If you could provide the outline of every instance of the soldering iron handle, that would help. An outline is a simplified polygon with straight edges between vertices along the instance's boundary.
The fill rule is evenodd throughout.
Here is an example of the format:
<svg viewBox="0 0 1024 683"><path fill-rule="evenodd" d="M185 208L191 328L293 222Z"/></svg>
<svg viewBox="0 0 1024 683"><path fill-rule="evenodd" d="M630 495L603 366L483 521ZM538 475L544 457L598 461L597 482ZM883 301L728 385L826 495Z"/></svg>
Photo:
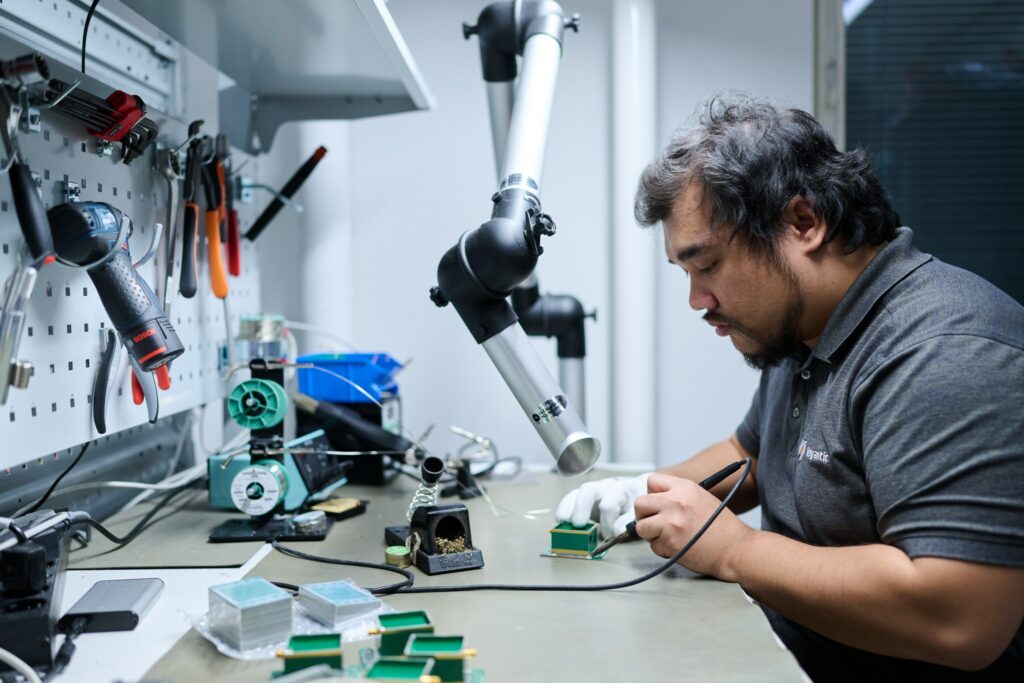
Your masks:
<svg viewBox="0 0 1024 683"><path fill-rule="evenodd" d="M179 283L179 293L186 298L193 298L197 291L197 263L198 225L199 208L197 204L189 201L185 204L182 240L182 259Z"/></svg>
<svg viewBox="0 0 1024 683"><path fill-rule="evenodd" d="M290 199L306 180L326 153L326 147L320 146L314 152L308 160L297 170L280 191L280 195ZM276 216L284 205L280 198L275 198L260 215L246 233L245 238L251 241L255 240Z"/></svg>
<svg viewBox="0 0 1024 683"><path fill-rule="evenodd" d="M217 159L215 167L216 178L218 190L218 214L219 224L221 232L220 236L222 242L227 240L226 222L227 216L226 198L227 192L226 175L223 163Z"/></svg>
<svg viewBox="0 0 1024 683"><path fill-rule="evenodd" d="M208 210L205 217L208 246L208 256L210 271L212 291L217 298L224 299L228 294L228 285L223 258L223 250L221 245L219 212L215 210Z"/></svg>
<svg viewBox="0 0 1024 683"><path fill-rule="evenodd" d="M743 466L745 461L741 460L729 464L700 482L699 485L707 491L723 481Z"/></svg>
<svg viewBox="0 0 1024 683"><path fill-rule="evenodd" d="M347 407L313 399L305 394L298 393L293 396L294 402L298 409L313 415L321 420L330 439L335 432L340 436L351 435L378 450L406 451L415 445L405 438L382 428L379 423L375 424L355 411Z"/></svg>
<svg viewBox="0 0 1024 683"><path fill-rule="evenodd" d="M241 275L240 253L241 249L240 244L239 219L237 210L230 208L228 212L227 220L228 234L227 248L228 270L231 275L236 277Z"/></svg>
<svg viewBox="0 0 1024 683"><path fill-rule="evenodd" d="M14 162L9 171L13 198L18 219L30 253L35 260L52 261L54 257L54 248L52 235L44 206L33 181L29 167L22 162Z"/></svg>

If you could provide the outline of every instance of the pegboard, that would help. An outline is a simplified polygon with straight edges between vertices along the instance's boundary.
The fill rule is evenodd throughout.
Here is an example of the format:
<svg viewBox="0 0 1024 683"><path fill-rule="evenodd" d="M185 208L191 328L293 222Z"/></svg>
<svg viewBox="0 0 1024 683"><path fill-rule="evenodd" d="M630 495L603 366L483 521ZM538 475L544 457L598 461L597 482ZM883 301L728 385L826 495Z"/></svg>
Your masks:
<svg viewBox="0 0 1024 683"><path fill-rule="evenodd" d="M101 353L101 335L112 326L87 273L55 263L42 268L27 308L27 321L18 356L34 365L34 373L28 389L11 388L6 404L0 407L0 480L17 465L56 454L97 437L92 418L92 393ZM53 111L43 111L41 131L19 136L21 150L39 180L46 209L63 202L66 181L80 185L80 201L106 201L132 217L134 228L129 247L135 261L147 251L157 223L165 223L168 195L165 179L153 171L157 142L128 167L102 150L81 124ZM200 222L199 294L190 300L176 294L182 238L179 231L169 316L186 350L171 366L172 389L159 392L161 418L222 398L225 393L220 351L227 339L223 304L211 293L202 215ZM229 278L231 334L237 334L239 317L261 311L255 246L242 239L242 276ZM132 403L127 353L122 351L113 395L107 399L107 434L115 433L147 422L146 406ZM7 178L0 176L0 278L6 279L14 268L23 242ZM186 123L167 117L151 108L148 116L160 126L160 143L177 147L186 137ZM261 206L236 202L242 234L253 221ZM156 290L157 261L163 251L137 271ZM31 50L12 51L12 39L0 40L0 59L10 59ZM236 167L249 157L233 149L232 162ZM251 160L245 173L258 176L258 162ZM175 228L180 230L183 210L179 204ZM208 124L203 131L212 135L218 132ZM93 93L107 96L110 87ZM207 96L216 102L215 90Z"/></svg>

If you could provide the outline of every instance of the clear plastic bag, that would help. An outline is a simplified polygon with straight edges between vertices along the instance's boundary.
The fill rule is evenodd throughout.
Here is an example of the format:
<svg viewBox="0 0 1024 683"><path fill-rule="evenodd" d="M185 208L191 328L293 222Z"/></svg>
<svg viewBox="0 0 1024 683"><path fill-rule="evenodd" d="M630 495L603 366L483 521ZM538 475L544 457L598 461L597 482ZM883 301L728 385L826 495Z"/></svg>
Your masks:
<svg viewBox="0 0 1024 683"><path fill-rule="evenodd" d="M373 639L367 631L378 625L377 615L395 611L382 601L377 609L335 624L333 629L317 621L293 598L292 605L293 628L292 635L303 635L333 633L340 633L342 637L342 645L359 643ZM182 611L183 617L197 632L210 642L224 655L240 660L274 659L276 651L287 646L287 640L243 651L237 649L217 637L210 629L208 614L192 615ZM347 578L344 582L365 593L371 595Z"/></svg>

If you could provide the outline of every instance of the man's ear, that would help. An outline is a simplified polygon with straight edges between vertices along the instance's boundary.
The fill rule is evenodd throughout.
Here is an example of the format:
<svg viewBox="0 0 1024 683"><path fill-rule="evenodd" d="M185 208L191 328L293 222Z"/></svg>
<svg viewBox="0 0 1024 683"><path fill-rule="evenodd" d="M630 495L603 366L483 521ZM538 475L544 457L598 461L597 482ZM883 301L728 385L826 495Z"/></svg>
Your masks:
<svg viewBox="0 0 1024 683"><path fill-rule="evenodd" d="M828 228L823 218L815 212L809 200L801 195L796 195L788 202L782 213L782 220L790 229L792 238L797 241L805 252L810 253L818 250L825 242L827 236Z"/></svg>

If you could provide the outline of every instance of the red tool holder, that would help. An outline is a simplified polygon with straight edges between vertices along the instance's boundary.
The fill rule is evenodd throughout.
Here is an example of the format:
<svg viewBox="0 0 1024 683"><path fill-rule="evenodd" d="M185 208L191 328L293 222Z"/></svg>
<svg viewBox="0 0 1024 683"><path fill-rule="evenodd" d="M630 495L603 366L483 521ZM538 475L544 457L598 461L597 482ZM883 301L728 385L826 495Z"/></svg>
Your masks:
<svg viewBox="0 0 1024 683"><path fill-rule="evenodd" d="M113 119L108 127L102 130L87 128L87 132L108 142L120 142L135 126L145 115L146 111L145 105L139 97L118 90L113 92L104 100L111 106L111 111L105 113Z"/></svg>

